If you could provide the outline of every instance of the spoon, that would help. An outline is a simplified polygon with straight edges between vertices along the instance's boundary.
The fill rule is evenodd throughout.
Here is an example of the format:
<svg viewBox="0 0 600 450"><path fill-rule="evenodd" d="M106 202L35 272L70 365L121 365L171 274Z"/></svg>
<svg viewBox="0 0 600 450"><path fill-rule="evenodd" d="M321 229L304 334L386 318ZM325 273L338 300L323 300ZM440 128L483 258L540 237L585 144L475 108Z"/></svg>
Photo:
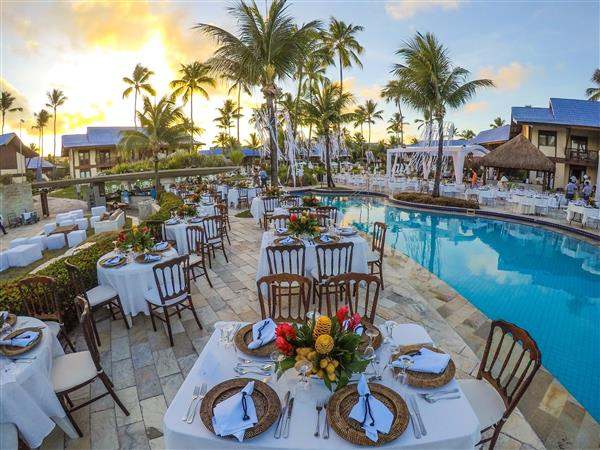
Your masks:
<svg viewBox="0 0 600 450"><path fill-rule="evenodd" d="M260 365L259 363L249 364L244 364L238 363L235 368L244 369L258 369L262 371L269 371L271 370L273 366L272 364L268 364Z"/></svg>
<svg viewBox="0 0 600 450"><path fill-rule="evenodd" d="M455 396L437 397L422 397L429 403L435 403L442 400L458 399L462 397L459 395L453 395Z"/></svg>
<svg viewBox="0 0 600 450"><path fill-rule="evenodd" d="M268 374L268 372L264 371L256 371L248 370L240 368L235 368L234 371L240 375L253 374L259 375L263 376Z"/></svg>

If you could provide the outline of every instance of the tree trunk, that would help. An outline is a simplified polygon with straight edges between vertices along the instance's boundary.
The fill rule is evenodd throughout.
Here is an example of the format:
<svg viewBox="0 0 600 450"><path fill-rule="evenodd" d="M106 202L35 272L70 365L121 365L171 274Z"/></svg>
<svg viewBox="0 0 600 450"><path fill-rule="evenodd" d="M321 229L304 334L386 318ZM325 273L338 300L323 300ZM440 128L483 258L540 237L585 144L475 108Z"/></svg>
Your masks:
<svg viewBox="0 0 600 450"><path fill-rule="evenodd" d="M53 155L55 159L56 157L56 107L54 107L54 113L53 132L54 133L53 140Z"/></svg>
<svg viewBox="0 0 600 450"><path fill-rule="evenodd" d="M190 153L193 153L194 147L194 129L193 108L193 92L192 90L190 97L190 120L191 124L190 137Z"/></svg>
<svg viewBox="0 0 600 450"><path fill-rule="evenodd" d="M134 95L134 128L138 129L137 128L137 90L136 88Z"/></svg>
<svg viewBox="0 0 600 450"><path fill-rule="evenodd" d="M330 145L331 147L329 129L325 129L325 151L326 173L327 188L336 188L332 177L331 171L330 152Z"/></svg>
<svg viewBox="0 0 600 450"><path fill-rule="evenodd" d="M239 82L238 86L237 107L237 115L236 119L237 123L237 140L239 145L241 146L240 135L240 118L241 104L240 106L241 98L241 82Z"/></svg>
<svg viewBox="0 0 600 450"><path fill-rule="evenodd" d="M309 133L308 137L309 149L309 157L310 155L310 145L312 134L312 120L309 124ZM309 89L309 100L312 105L312 90L310 86Z"/></svg>
<svg viewBox="0 0 600 450"><path fill-rule="evenodd" d="M400 143L401 147L404 147L404 140L403 121L403 117L400 102L399 100L397 104L398 105L398 109L400 117Z"/></svg>
<svg viewBox="0 0 600 450"><path fill-rule="evenodd" d="M4 134L5 117L5 112L3 109L2 114L2 121L1 132L0 134Z"/></svg>
<svg viewBox="0 0 600 450"><path fill-rule="evenodd" d="M343 93L343 68L341 54L340 55L338 51L340 75L340 98ZM341 142L341 126L338 126L338 142ZM339 113L341 117L341 104L339 112Z"/></svg>
<svg viewBox="0 0 600 450"><path fill-rule="evenodd" d="M155 188L157 196L158 199L160 191L159 170L158 165L159 161L157 152L155 150L154 155L154 166L155 184Z"/></svg>
<svg viewBox="0 0 600 450"><path fill-rule="evenodd" d="M271 173L271 181L272 187L278 186L278 160L277 143L276 120L274 100L274 94L268 93L266 97L267 106L269 122L269 147L270 151Z"/></svg>
<svg viewBox="0 0 600 450"><path fill-rule="evenodd" d="M443 116L439 116L437 120L438 120L438 148L436 164L436 168L434 186L432 193L433 197L439 197L439 189L441 180L442 172L443 144Z"/></svg>
<svg viewBox="0 0 600 450"><path fill-rule="evenodd" d="M299 106L301 91L303 76L303 68L301 65L300 68L299 80L298 84L297 95L295 104L295 108L293 126L293 137L296 138L299 119Z"/></svg>

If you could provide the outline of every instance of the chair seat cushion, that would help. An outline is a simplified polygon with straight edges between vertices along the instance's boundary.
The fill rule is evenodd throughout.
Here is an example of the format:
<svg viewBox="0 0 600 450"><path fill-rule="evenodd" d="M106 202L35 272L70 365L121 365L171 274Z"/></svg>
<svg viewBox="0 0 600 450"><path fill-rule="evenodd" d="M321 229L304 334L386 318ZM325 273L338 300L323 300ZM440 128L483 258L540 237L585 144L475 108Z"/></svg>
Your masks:
<svg viewBox="0 0 600 450"><path fill-rule="evenodd" d="M367 262L374 262L379 261L380 257L380 253L372 250L369 250L367 253L366 258L367 256Z"/></svg>
<svg viewBox="0 0 600 450"><path fill-rule="evenodd" d="M110 299L118 296L117 291L111 287L107 285L99 285L85 292L90 304L93 307L102 303Z"/></svg>
<svg viewBox="0 0 600 450"><path fill-rule="evenodd" d="M202 263L202 257L194 253L191 253L189 256L189 265L192 266L200 263L201 261Z"/></svg>
<svg viewBox="0 0 600 450"><path fill-rule="evenodd" d="M56 357L53 361L52 376L52 380L55 392L62 392L81 384L94 378L98 374L91 355L89 351L83 351L81 352L71 353Z"/></svg>
<svg viewBox="0 0 600 450"><path fill-rule="evenodd" d="M163 304L161 301L160 296L156 288L152 288L144 293L144 298L149 302L153 304L158 306L162 306ZM165 302L165 306L169 306L180 302L186 299L187 294L182 294L182 295L173 299L169 300Z"/></svg>
<svg viewBox="0 0 600 450"><path fill-rule="evenodd" d="M482 429L484 429L496 423L502 416L506 408L504 403L501 397L498 393L490 384L483 380L471 379L460 379L458 382L463 392L467 398L478 418Z"/></svg>

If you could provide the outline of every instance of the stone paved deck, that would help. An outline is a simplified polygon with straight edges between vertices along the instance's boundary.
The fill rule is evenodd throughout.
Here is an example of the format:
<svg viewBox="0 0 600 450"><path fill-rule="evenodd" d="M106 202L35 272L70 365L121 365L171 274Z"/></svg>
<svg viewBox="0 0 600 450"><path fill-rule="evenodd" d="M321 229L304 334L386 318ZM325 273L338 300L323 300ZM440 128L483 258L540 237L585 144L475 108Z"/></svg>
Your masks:
<svg viewBox="0 0 600 450"><path fill-rule="evenodd" d="M160 449L164 447L162 432L162 416L207 341L215 322L221 320L255 321L260 318L255 281L261 231L251 219L232 218L231 247L227 249L231 261L227 265L219 255L211 273L214 290L203 280L193 287L193 299L204 329L200 331L188 310L174 325L175 347L170 347L165 330L153 332L149 318L139 315L133 319L133 328L127 330L121 320L113 321L107 318L99 322L103 366L114 382L118 394L130 411L130 417L124 416L111 399L106 397L76 412L75 417L85 436L75 441L65 437L60 430L55 430L44 442L43 449ZM421 323L441 348L450 353L457 366L457 377L469 377L477 371L482 329L487 319L465 308L469 305L444 284L402 255L388 254L385 263L386 287L379 304L377 321L392 320ZM552 417L552 421L540 423L549 430L544 437L558 435L560 417L568 417L579 429L571 448L597 447L597 424L591 424L573 402L549 399L550 412L539 411ZM528 424L521 413L517 410L506 425L496 448L527 450L544 448L544 444ZM82 402L102 387L96 385L81 390L73 398L76 402ZM532 391L547 390L546 375L535 379ZM79 349L85 349L85 343L77 329L73 334ZM532 408L526 404L527 412ZM549 443L558 442L550 438Z"/></svg>

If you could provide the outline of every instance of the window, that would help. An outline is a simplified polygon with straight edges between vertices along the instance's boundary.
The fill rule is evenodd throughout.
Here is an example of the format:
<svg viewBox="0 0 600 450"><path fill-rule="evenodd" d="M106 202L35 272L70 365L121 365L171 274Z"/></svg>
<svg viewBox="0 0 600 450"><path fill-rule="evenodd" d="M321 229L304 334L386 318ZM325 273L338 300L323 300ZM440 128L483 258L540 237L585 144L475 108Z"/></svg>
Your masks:
<svg viewBox="0 0 600 450"><path fill-rule="evenodd" d="M108 150L99 150L97 156L97 164L110 164L110 151Z"/></svg>
<svg viewBox="0 0 600 450"><path fill-rule="evenodd" d="M554 131L548 131L540 130L538 134L538 146L556 147L556 132Z"/></svg>
<svg viewBox="0 0 600 450"><path fill-rule="evenodd" d="M587 152L588 142L588 138L584 136L572 136L571 139L571 148L578 151L583 153Z"/></svg>
<svg viewBox="0 0 600 450"><path fill-rule="evenodd" d="M88 168L88 170L80 170L80 178L90 178L91 176L91 172Z"/></svg>
<svg viewBox="0 0 600 450"><path fill-rule="evenodd" d="M83 151L79 151L78 153L79 165L89 165L90 163L90 152L87 150Z"/></svg>

